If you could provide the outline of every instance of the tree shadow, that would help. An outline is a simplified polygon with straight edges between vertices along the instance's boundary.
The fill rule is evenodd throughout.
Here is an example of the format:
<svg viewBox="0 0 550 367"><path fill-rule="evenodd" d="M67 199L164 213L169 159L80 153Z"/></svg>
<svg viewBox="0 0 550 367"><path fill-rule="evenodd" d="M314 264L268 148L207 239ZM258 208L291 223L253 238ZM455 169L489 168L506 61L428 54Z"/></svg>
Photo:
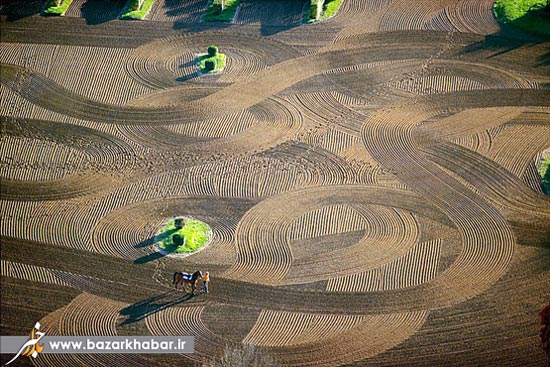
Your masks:
<svg viewBox="0 0 550 367"><path fill-rule="evenodd" d="M6 21L10 22L40 14L41 10L45 3L45 0L33 0L29 1L11 0L2 0L2 4L0 6L0 14L6 16Z"/></svg>
<svg viewBox="0 0 550 367"><path fill-rule="evenodd" d="M302 25L303 17L307 8L308 0L241 0L238 10L234 18L234 23L230 22L204 22L196 23L200 18L196 19L192 22L182 20L175 22L173 28L194 32L222 30L229 27L240 25L259 25L261 35L266 36L271 36L298 26ZM166 15L176 15L182 13L182 7L177 7L176 9L168 10ZM206 6L201 11L201 18L206 10ZM167 1L166 5L175 1Z"/></svg>
<svg viewBox="0 0 550 367"><path fill-rule="evenodd" d="M81 15L86 21L87 25L95 25L107 22L113 20L117 19L118 16L124 5L124 1L118 0L111 0L107 1L103 0L87 0L81 7Z"/></svg>
<svg viewBox="0 0 550 367"><path fill-rule="evenodd" d="M153 253L146 255L134 260L134 264L144 264L162 258L167 255L160 252L153 252Z"/></svg>
<svg viewBox="0 0 550 367"><path fill-rule="evenodd" d="M182 296L176 291L172 290L163 293L135 303L120 310L119 314L127 317L119 326L130 324L144 319L149 316L173 306L186 302L194 297L193 293L188 293Z"/></svg>
<svg viewBox="0 0 550 367"><path fill-rule="evenodd" d="M464 47L460 53L461 55L465 55L480 52L487 52L491 53L486 59L491 59L503 55L523 47L531 47L540 45L549 42L537 36L526 34L520 34L513 30L504 30L504 29L497 33L486 35L482 41L473 43ZM539 63L535 66L544 66L550 64L550 53L548 53L538 58Z"/></svg>

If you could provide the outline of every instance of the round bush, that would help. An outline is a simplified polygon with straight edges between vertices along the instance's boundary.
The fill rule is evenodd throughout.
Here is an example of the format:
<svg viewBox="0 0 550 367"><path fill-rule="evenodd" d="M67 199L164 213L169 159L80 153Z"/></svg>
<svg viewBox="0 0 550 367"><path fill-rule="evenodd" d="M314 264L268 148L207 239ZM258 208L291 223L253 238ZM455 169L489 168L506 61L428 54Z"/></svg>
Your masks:
<svg viewBox="0 0 550 367"><path fill-rule="evenodd" d="M210 45L212 46L209 46L207 51L209 56L212 57L217 55L218 53L218 47L214 45Z"/></svg>
<svg viewBox="0 0 550 367"><path fill-rule="evenodd" d="M177 229L181 229L183 226L183 218L179 217L181 218L175 218L174 220L174 224L176 228Z"/></svg>
<svg viewBox="0 0 550 367"><path fill-rule="evenodd" d="M209 60L205 61L205 69L208 71L214 70L216 68L216 64L215 60Z"/></svg>
<svg viewBox="0 0 550 367"><path fill-rule="evenodd" d="M172 237L172 241L175 246L182 246L184 243L184 237L179 234L174 234Z"/></svg>

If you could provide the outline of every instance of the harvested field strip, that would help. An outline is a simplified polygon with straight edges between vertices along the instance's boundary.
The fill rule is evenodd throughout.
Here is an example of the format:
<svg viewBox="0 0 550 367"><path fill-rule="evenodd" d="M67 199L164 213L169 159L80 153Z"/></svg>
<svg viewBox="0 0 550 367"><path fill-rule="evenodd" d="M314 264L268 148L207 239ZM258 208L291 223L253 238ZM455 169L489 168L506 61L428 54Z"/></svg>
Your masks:
<svg viewBox="0 0 550 367"><path fill-rule="evenodd" d="M64 46L59 48L54 60L55 65L47 76L53 81L61 85L68 90L95 101L118 105L126 104L130 100L147 93L151 90L141 86L125 74L124 63L131 53L131 49L120 48L86 47ZM116 83L111 82L116 79Z"/></svg>
<svg viewBox="0 0 550 367"><path fill-rule="evenodd" d="M440 253L441 240L420 243L412 249L407 254L400 258L379 268L371 270L367 272L359 273L343 277L330 279L327 286L327 291L336 292L364 292L383 291L416 286L433 280L437 275L438 265Z"/></svg>
<svg viewBox="0 0 550 367"><path fill-rule="evenodd" d="M366 223L365 236L355 243L344 243L344 248L322 253L311 252L310 256L300 259L294 259L288 274L282 282L286 284L296 284L329 279L330 277L348 275L372 269L403 255L413 247L418 239L418 229L414 217L409 213L398 210L380 207L360 208L360 212L364 217Z"/></svg>
<svg viewBox="0 0 550 367"><path fill-rule="evenodd" d="M550 215L550 200L544 200L544 196L536 194L529 189L516 177L502 167L490 160L471 151L451 143L443 143L436 146L434 145L427 149L431 159L446 168L451 170L456 173L484 194L490 199L502 204L510 209L524 211L536 211L541 215ZM498 185L492 184L496 181Z"/></svg>
<svg viewBox="0 0 550 367"><path fill-rule="evenodd" d="M8 64L15 64L43 74L48 75L54 66L57 55L61 46L51 45L30 44L14 43L2 43L0 47L0 62Z"/></svg>
<svg viewBox="0 0 550 367"><path fill-rule="evenodd" d="M444 10L447 16L454 28L461 32L485 34L493 34L501 30L492 13L492 8L495 1L489 0L463 0L452 6L447 6Z"/></svg>
<svg viewBox="0 0 550 367"><path fill-rule="evenodd" d="M3 134L0 138L0 144L2 148L0 151L0 173L3 178L22 181L43 181L60 179L75 172L80 170L82 166L86 165L88 157L77 150L50 142L21 137L15 137Z"/></svg>
<svg viewBox="0 0 550 367"><path fill-rule="evenodd" d="M457 144L465 148L473 151L482 155L486 155L490 150L492 146L493 140L490 133L487 131L483 131L485 132L480 132L460 138L454 140L453 143Z"/></svg>
<svg viewBox="0 0 550 367"><path fill-rule="evenodd" d="M0 185L2 193L2 199L7 200L34 201L41 201L58 200L90 195L105 191L121 182L111 176L97 173L88 170L82 172L78 175L72 175L63 179L47 181L47 185L42 181L27 181L8 179L3 179Z"/></svg>
<svg viewBox="0 0 550 367"><path fill-rule="evenodd" d="M66 286L70 285L58 277L57 277L55 272L50 269L5 260L1 258L0 262L1 268L1 275L3 276L26 280L37 282L59 285Z"/></svg>
<svg viewBox="0 0 550 367"><path fill-rule="evenodd" d="M414 147L411 128L422 120L426 120L427 114L420 110L425 109L437 115L437 99L430 101L430 108L418 104L414 106L415 114L410 112L406 114L400 109L376 116L372 116L365 125L363 139L370 152L385 165L396 170L405 182L414 182L416 189L448 213L462 233L464 244L464 249L457 261L437 278L428 284L434 291L433 298L445 297L450 303L469 298L473 294L489 287L502 276L511 258L514 241L513 235L509 226L498 212L486 203L477 198L455 180L425 159ZM487 93L493 97L501 96L505 91L478 91L474 98L465 91L458 95L465 108L474 108L482 100L483 93ZM519 91L524 97L521 103L535 105L543 103L537 91ZM490 99L498 106L506 106L518 92L509 89L505 97ZM439 194L434 194L437 185ZM456 293L448 292L454 288ZM423 182L427 176L431 179ZM476 279L470 278L476 273Z"/></svg>
<svg viewBox="0 0 550 367"><path fill-rule="evenodd" d="M434 122L424 124L416 131L419 135L419 139L438 140L444 140L448 141L460 138L469 135L482 132L488 129L499 126L521 115L525 110L520 107L489 107L478 109L468 109L455 113L448 117L435 120Z"/></svg>
<svg viewBox="0 0 550 367"><path fill-rule="evenodd" d="M330 127L344 133L354 136L358 136L360 131L361 123L366 117L362 114L358 113L346 106L338 102L331 93L314 93L298 95L293 98L285 98L299 108L304 114L304 119L321 126L321 128L329 129Z"/></svg>
<svg viewBox="0 0 550 367"><path fill-rule="evenodd" d="M380 22L379 31L408 30L413 30L424 29L423 25L429 21L439 10L442 4L434 2L424 2L416 3L415 6L409 6L409 3L405 0L398 0L393 2L392 2L383 15ZM445 0L444 3L454 3L449 0Z"/></svg>
<svg viewBox="0 0 550 367"><path fill-rule="evenodd" d="M301 326L301 322L306 321L309 327L298 335L297 344L266 347L266 353L274 356L281 366L332 366L352 363L379 353L398 344L412 335L425 322L426 312L378 315L359 318L351 316L329 316L325 315L313 316L302 314L264 312L260 317L247 339L253 341L256 334L265 342L281 343L280 339L270 339L270 335L287 334L286 328L290 329ZM306 332L310 329L313 335L317 334L319 338L315 340L310 339ZM376 329L376 333L371 332Z"/></svg>
<svg viewBox="0 0 550 367"><path fill-rule="evenodd" d="M119 310L125 306L126 304L85 293L82 293L64 308L62 317L60 318L59 331L62 335L93 335L102 336L117 335L116 326Z"/></svg>
<svg viewBox="0 0 550 367"><path fill-rule="evenodd" d="M319 209L307 212L294 220L290 228L290 239L293 240L318 237L326 235L362 230L366 229L368 224L362 214L349 205L332 205L330 206L325 206Z"/></svg>
<svg viewBox="0 0 550 367"><path fill-rule="evenodd" d="M546 112L527 112L521 115L515 120L510 122L505 128L493 141L492 149L485 155L490 159L494 161L516 176L521 178L524 174L536 155L541 151L550 146L550 126L546 123L550 118L550 111Z"/></svg>
<svg viewBox="0 0 550 367"><path fill-rule="evenodd" d="M396 83L391 83L390 86L394 88L400 89L408 92L422 94L432 94L464 90L475 90L484 89L484 86L479 82L470 79L449 75L438 75L434 76L428 76L419 80L417 79L413 81L410 80L400 81Z"/></svg>
<svg viewBox="0 0 550 367"><path fill-rule="evenodd" d="M339 334L345 333L365 320L366 316L327 315L285 312L262 310L257 321L247 336L243 339L243 343L249 344L251 343L260 347L282 347L310 343L325 339L329 336L335 336Z"/></svg>
<svg viewBox="0 0 550 367"><path fill-rule="evenodd" d="M83 291L97 292L102 287L115 285L112 283L102 279L80 275L32 265L4 260L2 258L1 263L1 275L8 277L36 282L51 284L69 287Z"/></svg>
<svg viewBox="0 0 550 367"><path fill-rule="evenodd" d="M243 110L239 112L218 117L212 120L202 121L198 121L195 123L174 125L170 125L165 128L171 131L171 132L188 136L210 138L219 138L226 137L237 134L251 127L255 121L254 117L250 111L246 110Z"/></svg>
<svg viewBox="0 0 550 367"><path fill-rule="evenodd" d="M210 360L215 356L222 355L226 344L232 345L231 341L215 334L207 328L202 319L202 315L205 309L205 306L188 306L190 307L170 308L157 312L146 318L147 329L154 335L191 335L195 336L195 353L185 356L196 361Z"/></svg>
<svg viewBox="0 0 550 367"><path fill-rule="evenodd" d="M244 280L266 284L276 284L284 279L290 269L293 258L288 238L292 219L320 207L322 200L332 200L334 204L352 202L356 204L370 203L375 204L382 203L377 200L375 196L378 189L358 186L335 186L331 187L320 187L295 191L262 201L245 215L239 224L235 237L239 262L224 276L231 277L240 277ZM396 249L402 249L411 239L416 237L416 232L412 232L412 238L405 237L395 242ZM360 193L371 193L371 196L366 196L360 200L356 198L352 200L348 195ZM421 210L421 215L435 216L440 221L447 221L435 213L430 214ZM394 204L386 198L384 205ZM408 226L407 222L402 222L402 226Z"/></svg>
<svg viewBox="0 0 550 367"><path fill-rule="evenodd" d="M205 195L249 198L268 197L283 192L308 185L305 168L299 165L289 165L280 159L266 158L255 158L249 157L203 164L191 168L185 173L192 193L198 195Z"/></svg>

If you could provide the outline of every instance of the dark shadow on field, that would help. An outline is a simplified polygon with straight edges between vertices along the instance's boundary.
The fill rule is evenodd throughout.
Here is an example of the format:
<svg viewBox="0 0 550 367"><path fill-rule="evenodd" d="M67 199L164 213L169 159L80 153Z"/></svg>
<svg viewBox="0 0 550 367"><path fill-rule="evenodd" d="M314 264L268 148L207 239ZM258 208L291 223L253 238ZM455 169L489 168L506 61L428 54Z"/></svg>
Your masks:
<svg viewBox="0 0 550 367"><path fill-rule="evenodd" d="M163 253L159 252L154 252L150 254L149 254L134 260L134 264L144 264L152 261L157 260L164 257L165 256Z"/></svg>
<svg viewBox="0 0 550 367"><path fill-rule="evenodd" d="M113 20L117 18L124 5L124 1L120 0L111 0L107 1L103 0L87 0L82 6L80 10L82 15L88 25L95 25L107 22Z"/></svg>
<svg viewBox="0 0 550 367"><path fill-rule="evenodd" d="M208 0L194 0L183 2L180 0L165 0L163 8L163 12L166 8L165 15L171 17L184 17L192 21L199 21L206 10L208 6L209 2Z"/></svg>
<svg viewBox="0 0 550 367"><path fill-rule="evenodd" d="M537 34L526 32L521 29L525 29L525 24L530 24L530 27L539 30L543 27L550 32L550 13L545 12L545 9L538 6L531 9L524 16L513 21L505 24L500 23L501 30L497 33L485 36L484 40L468 46L463 50L464 54L489 50L495 51L492 55L488 57L489 59L523 47L528 47L550 42L550 35ZM550 54L546 54L537 66L543 66L549 63Z"/></svg>
<svg viewBox="0 0 550 367"><path fill-rule="evenodd" d="M161 311L189 300L195 296L191 292L183 295L180 292L173 290L166 292L135 303L120 310L119 314L123 316L127 316L127 319L122 322L119 326L130 324L142 320L147 317Z"/></svg>
<svg viewBox="0 0 550 367"><path fill-rule="evenodd" d="M150 246L154 244L154 243L165 239L171 235L175 232L176 232L176 229L174 228L157 236L153 236L141 242L134 246L136 248L142 248Z"/></svg>
<svg viewBox="0 0 550 367"><path fill-rule="evenodd" d="M174 22L173 29L182 30L188 32L215 31L219 31L232 26L245 25L258 25L261 36L270 36L293 28L302 25L303 17L307 8L308 0L280 0L276 1L268 0L242 0L236 13L232 23L226 22L205 22L201 20L206 10L206 6L202 9L199 18L195 12L193 15L193 21L190 17L187 19ZM177 16L181 14L186 10L180 6L166 12L167 15ZM179 4L174 0L166 0L166 6L173 3Z"/></svg>
<svg viewBox="0 0 550 367"><path fill-rule="evenodd" d="M10 22L18 20L24 18L40 14L41 10L44 5L46 0L32 0L28 1L12 0L2 0L0 4L0 15L6 16L6 20Z"/></svg>

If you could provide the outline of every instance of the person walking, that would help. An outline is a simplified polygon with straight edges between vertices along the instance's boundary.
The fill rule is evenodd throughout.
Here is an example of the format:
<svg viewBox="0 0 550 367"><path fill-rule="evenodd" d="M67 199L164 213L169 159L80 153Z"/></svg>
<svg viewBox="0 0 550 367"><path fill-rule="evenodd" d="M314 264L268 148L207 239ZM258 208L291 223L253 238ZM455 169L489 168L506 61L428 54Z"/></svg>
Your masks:
<svg viewBox="0 0 550 367"><path fill-rule="evenodd" d="M209 273L210 272L206 271L203 277L203 284L202 291L205 293L209 293L208 287L209 279Z"/></svg>

